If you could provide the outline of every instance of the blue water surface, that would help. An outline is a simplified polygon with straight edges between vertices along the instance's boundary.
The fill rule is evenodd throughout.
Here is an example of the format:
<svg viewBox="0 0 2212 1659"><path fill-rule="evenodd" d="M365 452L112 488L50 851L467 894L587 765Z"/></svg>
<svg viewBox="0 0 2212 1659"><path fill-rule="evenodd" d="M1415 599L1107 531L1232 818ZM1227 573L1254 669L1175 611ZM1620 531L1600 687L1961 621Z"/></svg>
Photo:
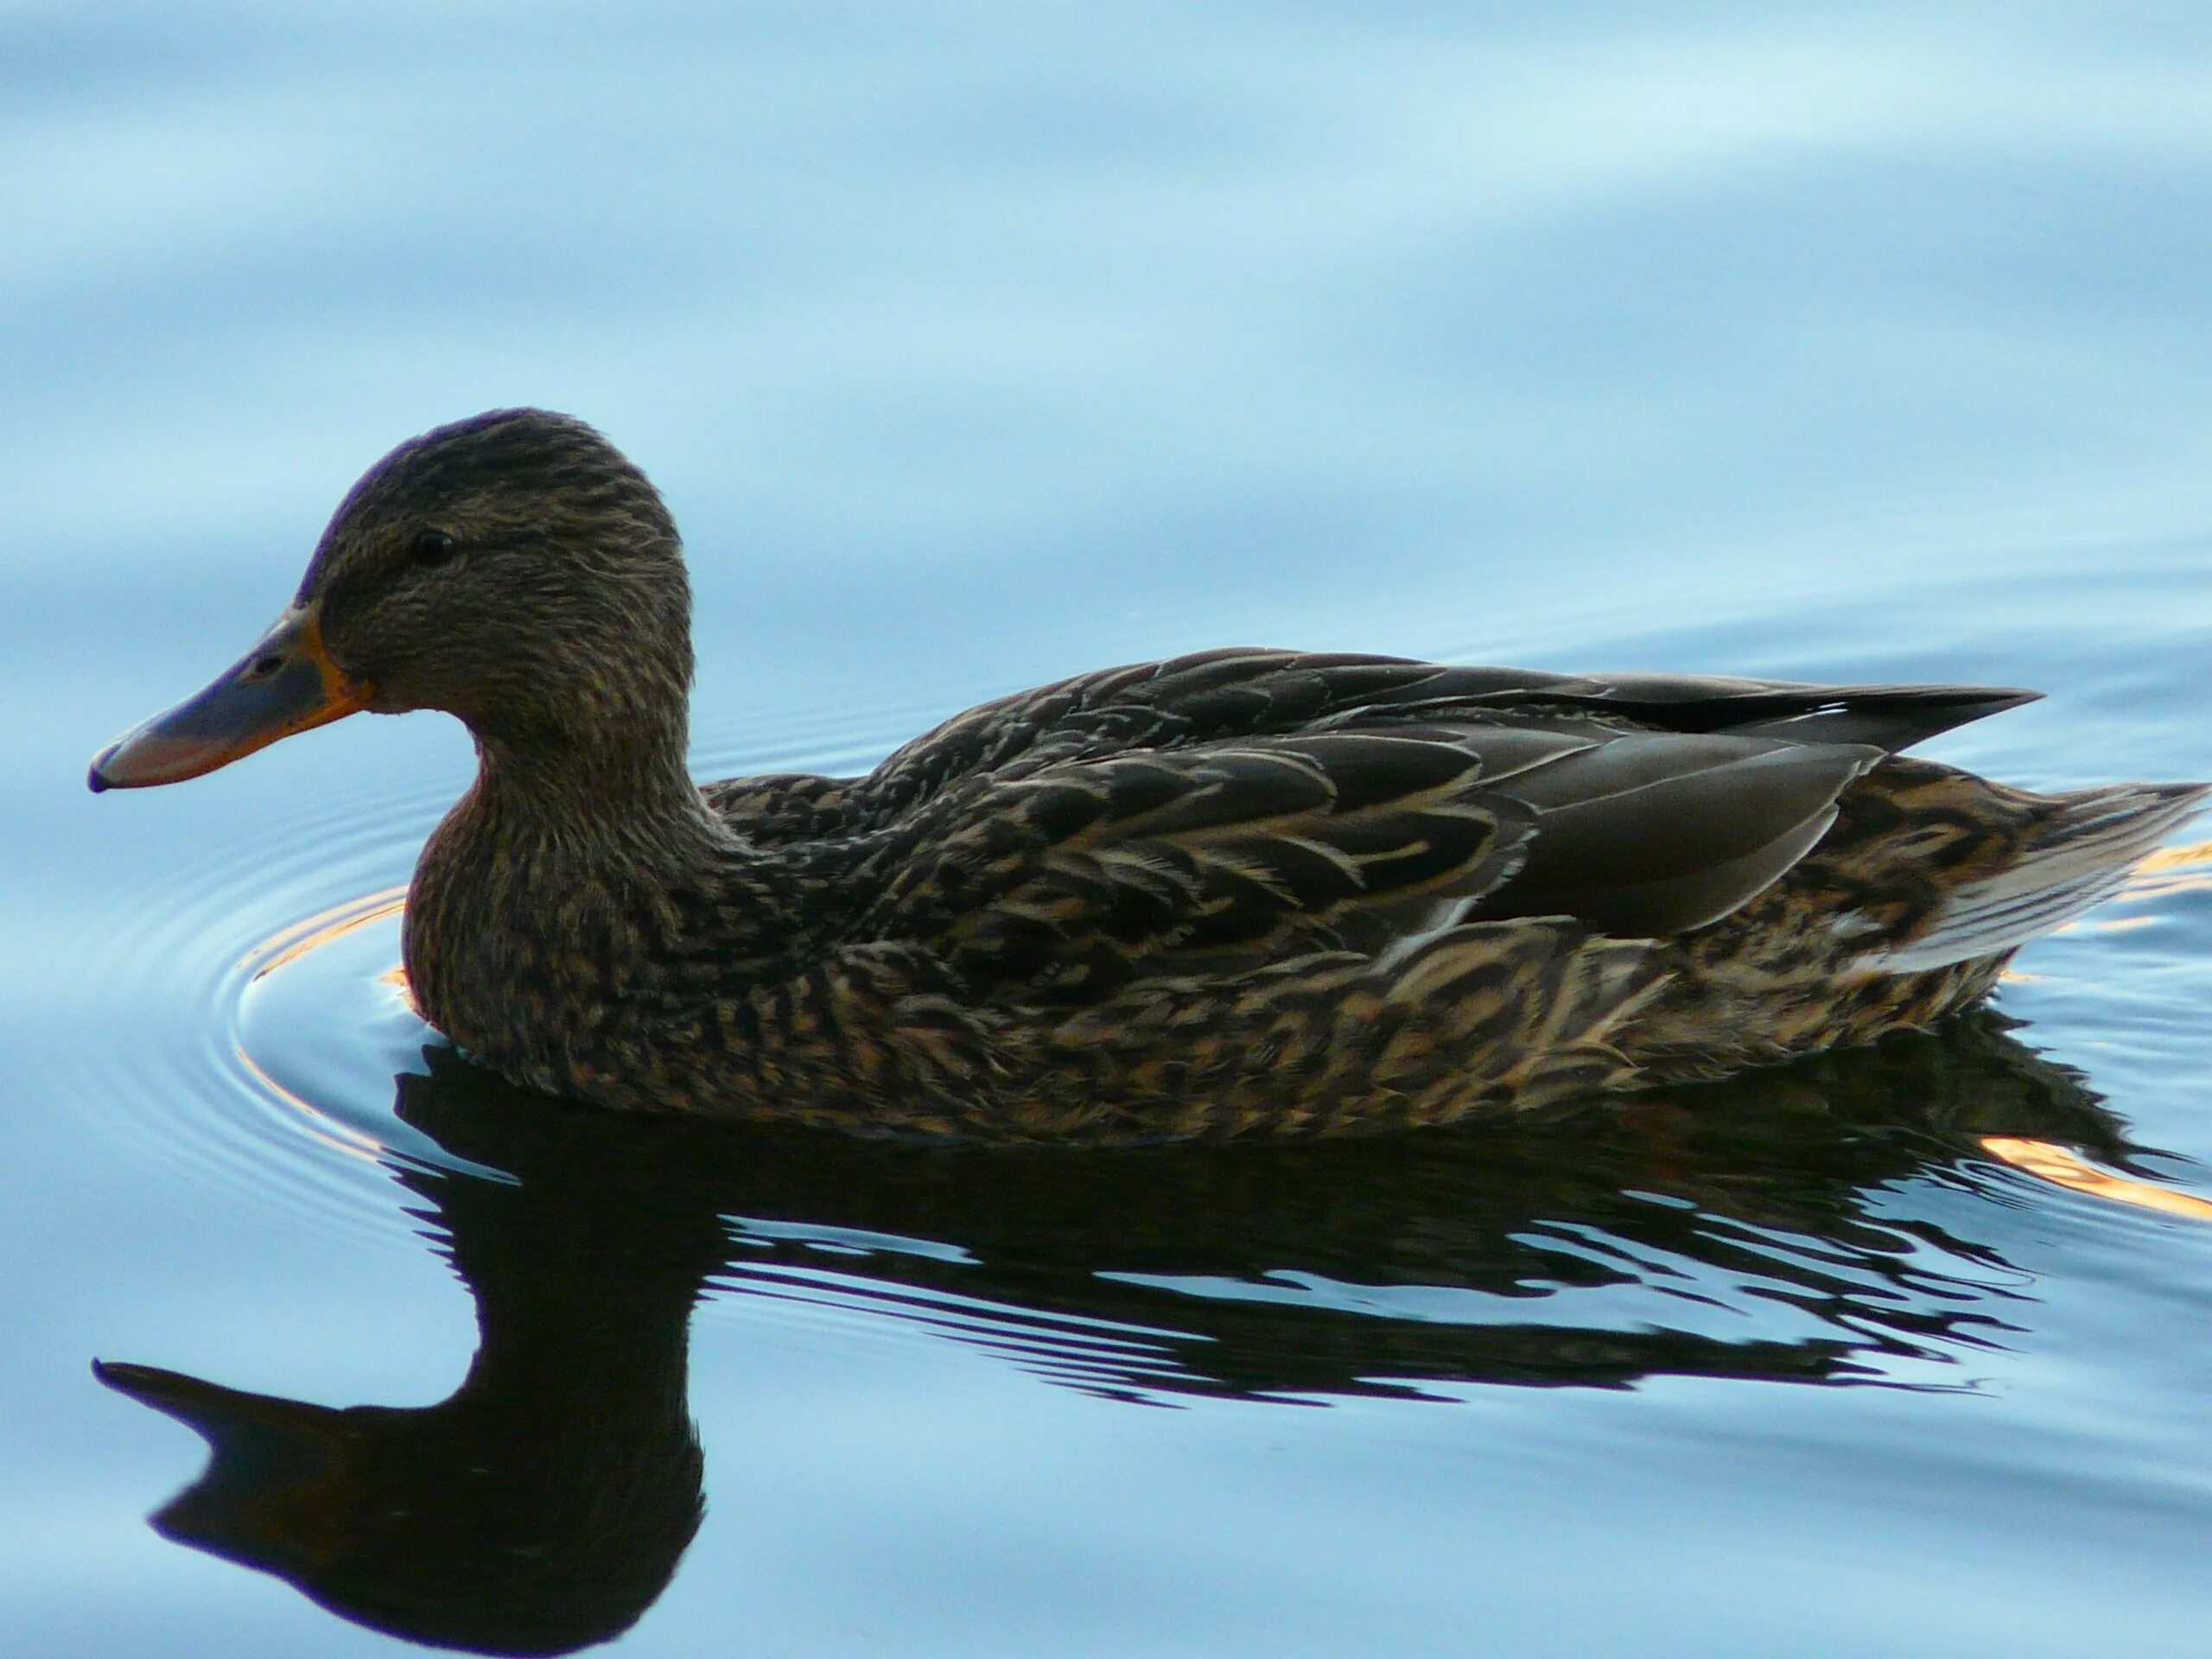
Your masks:
<svg viewBox="0 0 2212 1659"><path fill-rule="evenodd" d="M700 770L855 769L969 702L1080 669L1231 642L1389 651L1537 665L2033 684L2051 696L1930 751L2033 787L2212 775L2203 696L2212 600L2212 15L2183 5L1027 4L14 3L0 5L0 657L7 1111L0 1116L0 1652L46 1656L388 1654L397 1637L658 1654L2059 1656L2197 1651L2212 1601L2212 881L2185 845L2096 916L2026 951L1991 1027L1571 1121L1345 1147L1002 1159L532 1116L460 1071L390 984L397 924L356 902L397 886L471 763L450 721L352 721L178 789L91 798L82 772L101 741L229 663L281 606L343 488L394 441L480 408L537 403L590 418L653 474L685 528L698 598ZM535 1579L491 1519L521 1504L579 1550ZM2054 1185L1991 1147L2056 1147L2113 1185ZM391 1516L460 1504L435 1549L396 1542ZM229 1424L228 1463L133 1396Z"/></svg>

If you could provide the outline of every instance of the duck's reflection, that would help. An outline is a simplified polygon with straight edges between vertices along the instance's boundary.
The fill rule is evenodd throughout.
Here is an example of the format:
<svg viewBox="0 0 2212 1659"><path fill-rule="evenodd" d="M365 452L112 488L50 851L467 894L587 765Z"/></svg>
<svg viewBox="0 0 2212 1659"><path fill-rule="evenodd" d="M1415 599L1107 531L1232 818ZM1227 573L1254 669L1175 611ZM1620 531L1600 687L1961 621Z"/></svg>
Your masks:
<svg viewBox="0 0 2212 1659"><path fill-rule="evenodd" d="M1881 1195L1907 1179L1974 1179L1985 1136L2058 1144L2125 1168L2125 1137L2077 1077L2035 1057L1988 1020L1720 1085L1607 1104L1571 1119L1331 1143L1077 1153L920 1147L625 1119L515 1093L437 1052L429 1075L401 1077L399 1112L461 1159L512 1173L512 1183L408 1166L397 1178L423 1199L478 1306L481 1345L461 1389L435 1407L329 1410L133 1364L99 1368L109 1385L194 1427L213 1447L207 1472L154 1517L164 1536L279 1575L344 1618L423 1642L507 1654L567 1652L627 1629L663 1589L701 1521L702 1465L684 1399L688 1317L702 1288L828 1299L874 1316L918 1319L1077 1387L1154 1399L1196 1392L1301 1397L1483 1383L1620 1386L1661 1373L1804 1382L1880 1381L2010 1335L2030 1305L1991 1246L1894 1213Z"/></svg>

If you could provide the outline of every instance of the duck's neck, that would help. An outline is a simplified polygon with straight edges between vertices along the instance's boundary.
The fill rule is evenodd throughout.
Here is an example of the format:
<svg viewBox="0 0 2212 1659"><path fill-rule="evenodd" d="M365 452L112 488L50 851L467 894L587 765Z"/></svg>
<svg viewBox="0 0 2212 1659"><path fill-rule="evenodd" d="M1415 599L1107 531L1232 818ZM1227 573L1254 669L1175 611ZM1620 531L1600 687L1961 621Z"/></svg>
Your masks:
<svg viewBox="0 0 2212 1659"><path fill-rule="evenodd" d="M512 742L497 734L478 734L479 777L461 807L478 821L480 833L497 834L512 847L533 841L607 875L627 874L664 881L694 880L728 855L731 840L694 785L686 765L683 728L625 742L554 747L537 741Z"/></svg>
<svg viewBox="0 0 2212 1659"><path fill-rule="evenodd" d="M671 964L695 955L697 938L710 937L716 957L732 964L776 953L790 928L774 884L764 879L750 850L710 810L687 773L681 725L588 749L478 732L479 777L427 843L410 891L404 940L409 975L424 1015L461 1045L518 1079L549 1087L564 1065L584 1058L573 1041L667 977Z"/></svg>

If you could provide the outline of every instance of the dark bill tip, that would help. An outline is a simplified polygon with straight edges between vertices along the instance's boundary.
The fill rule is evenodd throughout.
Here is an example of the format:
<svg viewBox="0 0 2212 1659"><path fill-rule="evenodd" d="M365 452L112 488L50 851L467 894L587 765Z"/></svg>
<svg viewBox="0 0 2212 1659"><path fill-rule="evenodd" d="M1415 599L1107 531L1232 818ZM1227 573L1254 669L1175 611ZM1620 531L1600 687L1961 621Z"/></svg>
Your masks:
<svg viewBox="0 0 2212 1659"><path fill-rule="evenodd" d="M150 1368L124 1362L110 1362L94 1358L90 1364L94 1377L105 1385L121 1392L129 1392L167 1376Z"/></svg>

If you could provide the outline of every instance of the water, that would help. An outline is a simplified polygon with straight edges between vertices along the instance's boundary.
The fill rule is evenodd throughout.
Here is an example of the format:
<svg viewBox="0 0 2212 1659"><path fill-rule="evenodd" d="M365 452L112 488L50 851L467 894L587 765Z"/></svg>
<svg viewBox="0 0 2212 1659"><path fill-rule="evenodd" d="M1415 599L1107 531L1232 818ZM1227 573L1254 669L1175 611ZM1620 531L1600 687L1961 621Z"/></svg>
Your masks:
<svg viewBox="0 0 2212 1659"><path fill-rule="evenodd" d="M439 721L349 721L183 788L93 801L79 780L96 745L228 662L279 607L341 488L397 437L482 406L537 401L594 419L655 474L687 528L699 591L701 772L856 767L974 700L1084 666L1255 639L1570 666L2029 683L2053 695L1933 751L2034 786L2212 773L2201 696L2212 615L2207 262L2212 38L2189 9L1434 7L639 7L67 8L0 10L0 348L17 395L0 404L9 1045L0 1234L0 1650L42 1655L378 1654L401 1644L327 1609L483 1645L558 1647L616 1632L627 1654L2060 1654L2192 1650L2212 1521L2212 1117L2205 1110L2212 890L2193 851L2022 960L1996 1025L1546 1123L1346 1146L1006 1156L608 1122L487 1089L431 1043L389 982L396 923L374 911L467 772L466 741ZM201 1444L133 1393L224 1441L209 1479Z"/></svg>

